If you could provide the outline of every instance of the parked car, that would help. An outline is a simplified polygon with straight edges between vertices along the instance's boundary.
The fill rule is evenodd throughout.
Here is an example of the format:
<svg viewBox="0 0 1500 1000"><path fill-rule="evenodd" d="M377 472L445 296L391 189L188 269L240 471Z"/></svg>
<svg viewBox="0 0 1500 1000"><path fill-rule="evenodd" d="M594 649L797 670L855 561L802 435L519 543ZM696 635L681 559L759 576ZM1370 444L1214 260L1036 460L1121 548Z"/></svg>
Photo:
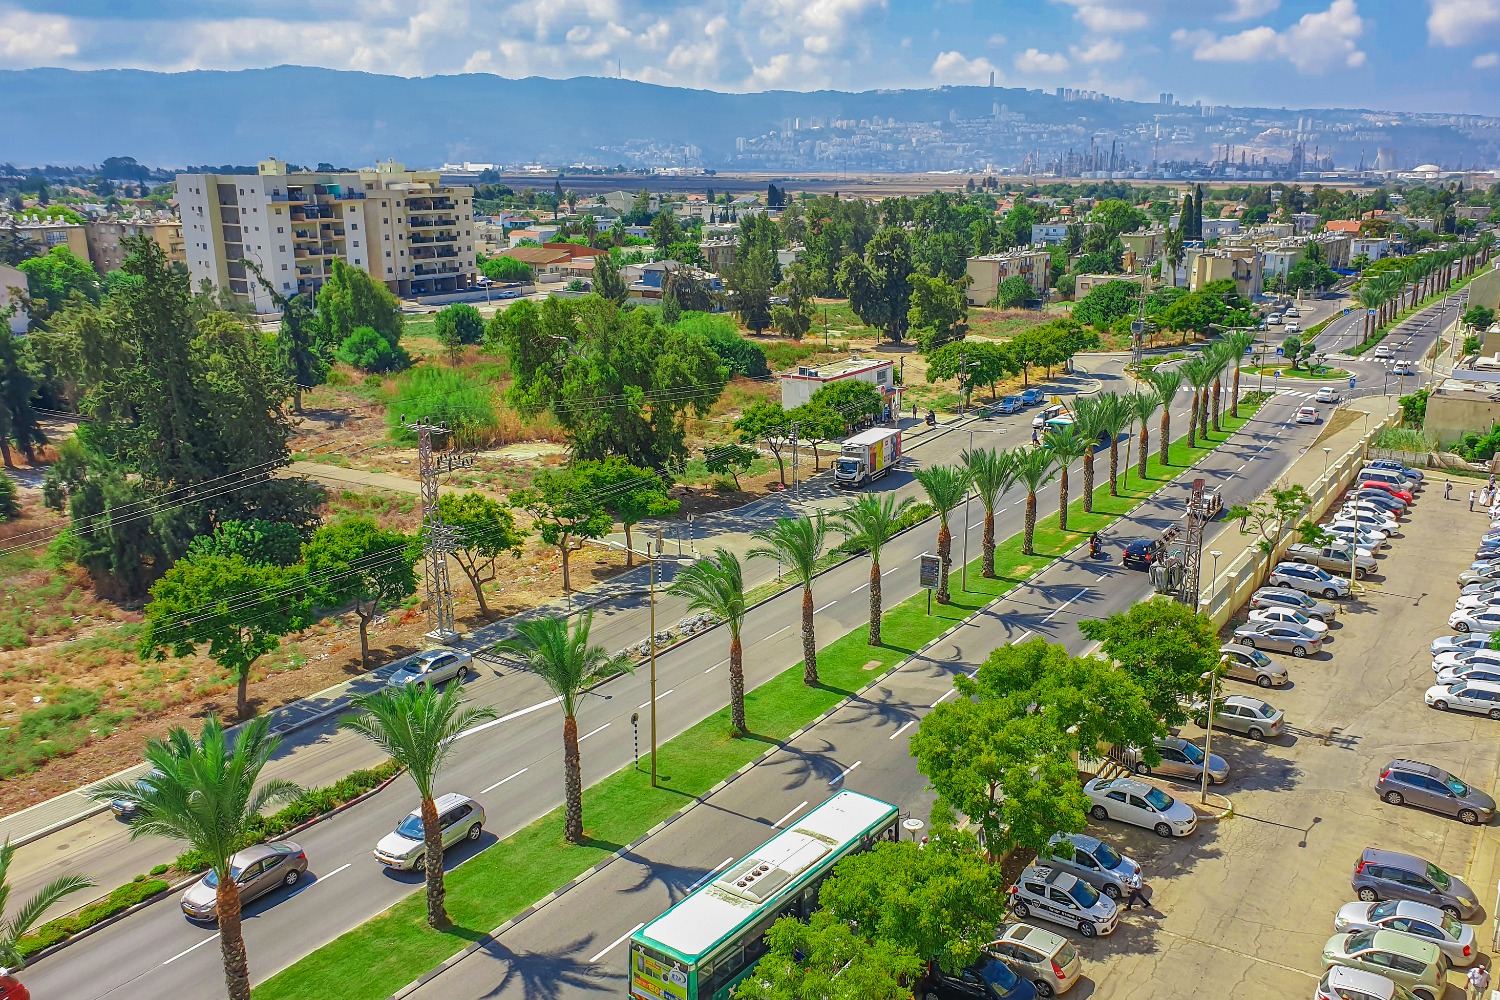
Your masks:
<svg viewBox="0 0 1500 1000"><path fill-rule="evenodd" d="M1314 1000L1413 1000L1410 992L1400 985L1382 975L1372 972L1335 965L1326 969L1319 981Z"/></svg>
<svg viewBox="0 0 1500 1000"><path fill-rule="evenodd" d="M1382 532L1367 531L1351 524L1336 524L1325 526L1324 530L1335 537L1344 542L1351 542L1360 548L1365 549L1373 554L1389 546L1389 537Z"/></svg>
<svg viewBox="0 0 1500 1000"><path fill-rule="evenodd" d="M1252 594L1249 604L1250 608L1284 607L1294 609L1307 616L1331 623L1336 619L1337 611L1334 605L1316 599L1304 593L1289 588L1271 587L1260 587Z"/></svg>
<svg viewBox="0 0 1500 1000"><path fill-rule="evenodd" d="M1444 636L1434 639L1430 646L1430 650L1435 658L1452 651L1484 649L1488 647L1493 638L1493 634L1481 632L1470 632L1472 633Z"/></svg>
<svg viewBox="0 0 1500 1000"><path fill-rule="evenodd" d="M1337 511L1335 520L1352 522L1364 528L1372 528L1385 532L1387 536L1394 536L1399 530L1399 524L1393 515L1370 504L1357 502L1352 504L1346 504Z"/></svg>
<svg viewBox="0 0 1500 1000"><path fill-rule="evenodd" d="M986 954L1003 962L1019 977L1030 982L1040 997L1049 997L1065 993L1078 982L1081 972L1081 962L1076 948L1065 938L1053 932L1021 922L1009 921L999 927L999 937L985 947Z"/></svg>
<svg viewBox="0 0 1500 1000"><path fill-rule="evenodd" d="M381 839L372 852L378 862L393 869L426 871L426 849L422 816L419 808L410 813L392 832ZM475 800L459 793L446 793L435 799L444 850L461 840L478 841L486 818L484 808Z"/></svg>
<svg viewBox="0 0 1500 1000"><path fill-rule="evenodd" d="M399 661L388 682L391 686L400 686L413 683L431 686L465 678L472 663L472 655L467 651L455 649L432 649Z"/></svg>
<svg viewBox="0 0 1500 1000"><path fill-rule="evenodd" d="M1448 617L1447 625L1460 632L1500 632L1500 610L1482 609L1456 610Z"/></svg>
<svg viewBox="0 0 1500 1000"><path fill-rule="evenodd" d="M1385 930L1421 938L1436 944L1454 966L1469 966L1478 957L1474 944L1474 929L1461 923L1450 915L1428 904L1409 900L1388 900L1374 903L1351 902L1340 908L1336 915L1334 926L1335 932L1344 933L1365 930Z"/></svg>
<svg viewBox="0 0 1500 1000"><path fill-rule="evenodd" d="M31 995L26 987L18 980L13 977L8 969L0 969L0 1000L31 1000Z"/></svg>
<svg viewBox="0 0 1500 1000"><path fill-rule="evenodd" d="M1279 313L1271 313L1266 317L1266 321L1269 325L1276 326L1283 324L1283 316Z"/></svg>
<svg viewBox="0 0 1500 1000"><path fill-rule="evenodd" d="M1484 665L1493 668L1500 668L1500 650L1489 648L1487 641L1484 645L1472 648L1446 650L1434 657L1432 667L1437 673L1471 663Z"/></svg>
<svg viewBox="0 0 1500 1000"><path fill-rule="evenodd" d="M1263 688L1284 686L1289 680L1287 669L1256 649L1235 644L1226 644L1220 648L1221 661L1224 665L1224 676L1239 680L1249 681Z"/></svg>
<svg viewBox="0 0 1500 1000"><path fill-rule="evenodd" d="M1496 800L1487 793L1470 785L1444 769L1417 761L1399 758L1390 762L1376 780L1375 789L1386 802L1393 805L1407 804L1452 816L1469 825L1488 824L1495 814Z"/></svg>
<svg viewBox="0 0 1500 1000"><path fill-rule="evenodd" d="M1389 491L1382 490L1371 482L1361 485L1346 495L1339 510L1365 510L1390 520L1398 526L1402 518L1407 512L1407 506L1404 500Z"/></svg>
<svg viewBox="0 0 1500 1000"><path fill-rule="evenodd" d="M123 796L111 800L109 804L112 812L115 816L127 820L133 819L139 808L139 799L132 796ZM153 790L152 778L159 777L160 772L152 770L135 782L134 789L139 792L149 792Z"/></svg>
<svg viewBox="0 0 1500 1000"><path fill-rule="evenodd" d="M1458 575L1457 582L1461 588L1471 584L1500 578L1500 566L1489 566L1481 570L1470 569L1463 571Z"/></svg>
<svg viewBox="0 0 1500 1000"><path fill-rule="evenodd" d="M996 411L1001 414L1011 414L1019 412L1025 408L1025 404L1020 396L1014 395L1008 395L1001 399L996 406Z"/></svg>
<svg viewBox="0 0 1500 1000"><path fill-rule="evenodd" d="M1487 715L1492 719L1500 720L1500 684L1475 680L1458 682L1451 685L1434 685L1428 688L1424 696L1427 705L1442 711L1453 709Z"/></svg>
<svg viewBox="0 0 1500 1000"><path fill-rule="evenodd" d="M1302 424L1316 424L1320 422L1320 414L1316 407L1308 406L1304 406L1297 410L1295 416L1295 422Z"/></svg>
<svg viewBox="0 0 1500 1000"><path fill-rule="evenodd" d="M1479 912L1477 894L1460 880L1430 862L1412 855L1366 847L1350 880L1360 901L1370 902L1395 899L1406 899L1430 904L1459 919L1467 920Z"/></svg>
<svg viewBox="0 0 1500 1000"><path fill-rule="evenodd" d="M1161 760L1154 766L1147 764L1141 752L1134 748L1127 748L1121 753L1122 763L1126 763L1139 775L1156 775L1196 782L1201 781L1205 757L1204 751L1194 743L1180 737L1168 736L1154 740L1153 745ZM1214 785L1225 783L1229 772L1227 763L1217 755L1212 755L1207 758L1209 762L1209 784Z"/></svg>
<svg viewBox="0 0 1500 1000"><path fill-rule="evenodd" d="M1285 587L1331 599L1348 596L1350 589L1349 580L1339 577L1335 577L1316 567L1290 562L1281 562L1275 566L1267 581L1269 586Z"/></svg>
<svg viewBox="0 0 1500 1000"><path fill-rule="evenodd" d="M1268 649L1290 653L1299 658L1315 654L1320 650L1324 639L1323 634L1293 623L1252 622L1236 628L1232 635L1234 643L1254 649Z"/></svg>
<svg viewBox="0 0 1500 1000"><path fill-rule="evenodd" d="M1250 622L1255 623L1265 622L1281 624L1294 624L1309 630L1312 634L1322 636L1327 634L1328 626L1324 621L1307 616L1292 608L1275 607L1251 609L1248 616Z"/></svg>
<svg viewBox="0 0 1500 1000"><path fill-rule="evenodd" d="M1188 836L1197 826L1197 815L1190 806L1176 800L1160 789L1140 781L1128 778L1096 778L1085 784L1085 793L1092 803L1090 813L1097 820L1114 819L1153 830L1161 837Z"/></svg>
<svg viewBox="0 0 1500 1000"><path fill-rule="evenodd" d="M1355 499L1372 502L1395 514L1404 513L1414 500L1410 491L1382 483L1368 482L1349 495Z"/></svg>
<svg viewBox="0 0 1500 1000"><path fill-rule="evenodd" d="M1023 390L1020 397L1024 406L1036 405L1041 403L1046 399L1045 392L1042 388L1033 387Z"/></svg>
<svg viewBox="0 0 1500 1000"><path fill-rule="evenodd" d="M930 962L926 972L919 984L918 995L936 1000L1033 1000L1038 994L1031 982L1022 978L1000 959L982 953L974 964L961 972L951 974L943 971L936 962Z"/></svg>
<svg viewBox="0 0 1500 1000"><path fill-rule="evenodd" d="M1057 833L1049 841L1050 854L1042 860L1048 866L1068 872L1088 883L1116 901L1141 884L1141 866L1132 859L1120 853L1108 844L1085 833Z"/></svg>
<svg viewBox="0 0 1500 1000"><path fill-rule="evenodd" d="M1451 686L1464 682L1477 682L1500 683L1500 668L1486 663L1474 663L1470 662L1457 667L1445 668L1437 673L1434 683L1441 686Z"/></svg>
<svg viewBox="0 0 1500 1000"><path fill-rule="evenodd" d="M1374 468L1397 472L1410 480L1422 482L1426 475L1419 469L1406 466L1402 463L1388 459L1372 459L1365 464L1365 468Z"/></svg>
<svg viewBox="0 0 1500 1000"><path fill-rule="evenodd" d="M1128 568L1137 568L1148 569L1152 562L1160 556L1162 548L1161 540L1155 539L1150 540L1138 539L1125 544L1122 554L1122 565Z"/></svg>
<svg viewBox="0 0 1500 1000"><path fill-rule="evenodd" d="M1118 926L1118 908L1115 902L1072 874L1040 864L1031 864L1022 873L1017 882L1010 887L1010 913L1023 920L1033 915L1041 919L1075 928L1086 938L1111 934Z"/></svg>
<svg viewBox="0 0 1500 1000"><path fill-rule="evenodd" d="M308 868L305 852L291 840L277 843L257 844L240 851L231 858L230 873L238 885L241 903L247 903L280 886L294 887ZM182 911L190 920L217 922L217 890L219 882L217 871L210 871L186 890L180 901Z"/></svg>
<svg viewBox="0 0 1500 1000"><path fill-rule="evenodd" d="M1324 966L1340 965L1379 973L1406 987L1417 1000L1440 1000L1446 990L1446 977L1450 963L1435 943L1382 930L1335 935L1325 945L1322 958Z"/></svg>
<svg viewBox="0 0 1500 1000"><path fill-rule="evenodd" d="M1300 312L1296 306L1289 305L1285 309L1283 313L1284 318L1300 318Z"/></svg>
<svg viewBox="0 0 1500 1000"><path fill-rule="evenodd" d="M1214 729L1240 733L1256 739L1266 739L1280 736L1285 727L1285 717L1282 711L1259 699L1240 695L1231 695L1221 700L1214 709ZM1206 720L1202 715L1202 704L1198 708L1198 724L1203 726Z"/></svg>
<svg viewBox="0 0 1500 1000"><path fill-rule="evenodd" d="M1325 386L1318 389L1315 395L1316 401L1320 403L1336 403L1340 400L1337 390L1332 387Z"/></svg>
<svg viewBox="0 0 1500 1000"><path fill-rule="evenodd" d="M1287 550L1286 557L1288 561L1311 564L1332 572L1347 574L1351 567L1351 555L1348 543L1341 542L1320 546L1294 542ZM1367 574L1375 572L1377 566L1375 558L1368 550L1355 548L1352 562L1356 578L1363 579Z"/></svg>
<svg viewBox="0 0 1500 1000"><path fill-rule="evenodd" d="M1454 605L1454 610L1478 610L1500 606L1500 592L1487 592L1489 593L1460 594Z"/></svg>

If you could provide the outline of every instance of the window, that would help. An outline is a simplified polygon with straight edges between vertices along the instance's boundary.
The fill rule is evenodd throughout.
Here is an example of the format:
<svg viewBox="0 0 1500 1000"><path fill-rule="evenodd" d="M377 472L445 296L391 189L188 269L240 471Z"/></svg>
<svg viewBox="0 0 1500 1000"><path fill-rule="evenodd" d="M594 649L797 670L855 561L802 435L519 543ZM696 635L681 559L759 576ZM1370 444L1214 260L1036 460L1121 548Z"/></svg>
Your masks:
<svg viewBox="0 0 1500 1000"><path fill-rule="evenodd" d="M353 247L357 248L357 247L361 246L358 240L354 240L356 241L353 241Z"/></svg>
<svg viewBox="0 0 1500 1000"><path fill-rule="evenodd" d="M286 253L286 248L283 244L282 246L278 247L278 251L282 253Z"/></svg>
<svg viewBox="0 0 1500 1000"><path fill-rule="evenodd" d="M281 270L285 271L288 269L288 265L284 263L282 264L281 265Z"/></svg>

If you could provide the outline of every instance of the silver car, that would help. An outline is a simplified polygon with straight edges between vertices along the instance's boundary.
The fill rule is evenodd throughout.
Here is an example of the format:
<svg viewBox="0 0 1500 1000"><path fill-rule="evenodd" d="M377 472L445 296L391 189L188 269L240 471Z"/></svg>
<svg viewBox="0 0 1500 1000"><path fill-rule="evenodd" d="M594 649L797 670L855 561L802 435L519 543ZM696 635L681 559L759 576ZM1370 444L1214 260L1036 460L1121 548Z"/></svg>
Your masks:
<svg viewBox="0 0 1500 1000"><path fill-rule="evenodd" d="M1487 648L1495 634L1482 632L1472 632L1465 634L1458 634L1443 636L1434 639L1430 646L1430 651L1435 658L1446 652Z"/></svg>
<svg viewBox="0 0 1500 1000"><path fill-rule="evenodd" d="M294 842L286 841L280 843L252 845L231 857L230 873L238 885L241 903L246 903L282 885L295 886L308 868L305 852ZM183 913L191 920L217 922L217 872L211 871L186 891L180 902Z"/></svg>
<svg viewBox="0 0 1500 1000"><path fill-rule="evenodd" d="M1081 962L1076 948L1065 938L1058 934L1029 924L1011 921L1001 925L999 938L985 947L984 951L1006 964L1018 977L1031 981L1039 997L1049 997L1067 992L1077 983L1081 973Z"/></svg>
<svg viewBox="0 0 1500 1000"><path fill-rule="evenodd" d="M1492 663L1480 661L1471 661L1450 667L1446 667L1439 671L1435 678L1435 685L1450 686L1463 682L1481 681L1500 684L1500 668Z"/></svg>
<svg viewBox="0 0 1500 1000"><path fill-rule="evenodd" d="M1267 739L1281 735L1285 726L1284 712L1263 701L1246 696L1232 695L1219 702L1214 713L1215 728L1244 734L1256 739Z"/></svg>
<svg viewBox="0 0 1500 1000"><path fill-rule="evenodd" d="M1197 782L1201 781L1205 757L1203 750L1193 743L1180 737L1170 736L1154 740L1154 746L1161 760L1154 766L1148 765L1138 750L1131 748L1125 749L1124 756L1137 775L1154 775ZM1224 783L1228 776L1228 764L1216 754L1208 757L1209 783L1215 785Z"/></svg>
<svg viewBox="0 0 1500 1000"><path fill-rule="evenodd" d="M1084 833L1057 833L1049 841L1049 854L1042 860L1050 867L1069 872L1115 900L1119 900L1133 888L1138 888L1141 883L1141 866L1132 859L1120 853L1103 841Z"/></svg>
<svg viewBox="0 0 1500 1000"><path fill-rule="evenodd" d="M1432 905L1409 900L1388 900L1380 902L1350 902L1337 911L1334 927L1336 934L1365 930L1389 930L1425 939L1437 945L1454 966L1470 966L1478 955L1474 945L1474 929Z"/></svg>
<svg viewBox="0 0 1500 1000"><path fill-rule="evenodd" d="M1330 600L1348 596L1351 588L1348 579L1335 577L1316 567L1297 563L1281 562L1274 568L1267 581L1268 585L1294 589Z"/></svg>
<svg viewBox="0 0 1500 1000"><path fill-rule="evenodd" d="M1330 624L1336 619L1337 611L1333 605L1316 599L1310 595L1290 588L1274 587L1261 587L1251 596L1250 605L1252 609L1275 607L1286 607L1298 611L1307 617L1314 618Z"/></svg>
<svg viewBox="0 0 1500 1000"><path fill-rule="evenodd" d="M1234 644L1228 644L1220 648L1221 661L1224 666L1224 676L1239 680L1249 681L1263 688L1284 686L1290 679L1285 667L1277 663L1258 650Z"/></svg>
<svg viewBox="0 0 1500 1000"><path fill-rule="evenodd" d="M423 820L419 808L408 815L394 830L379 841L373 852L374 857L382 864L393 869L426 871L426 849ZM486 816L483 808L477 801L458 793L447 793L435 799L444 850L461 840L477 841L481 835Z"/></svg>
<svg viewBox="0 0 1500 1000"><path fill-rule="evenodd" d="M1500 684L1478 681L1463 681L1450 686L1435 685L1427 689L1424 697L1427 705L1439 710L1453 709L1488 715L1491 719L1500 720Z"/></svg>
<svg viewBox="0 0 1500 1000"><path fill-rule="evenodd" d="M1470 785L1444 769L1422 762L1397 758L1387 765L1376 780L1375 789L1385 802L1394 805L1408 804L1453 816L1468 825L1487 824L1493 818L1496 808L1495 800L1487 793Z"/></svg>
<svg viewBox="0 0 1500 1000"><path fill-rule="evenodd" d="M415 683L429 686L442 684L452 680L465 678L472 663L472 655L467 651L456 649L435 649L422 652L399 662L389 680L390 685L397 686Z"/></svg>
<svg viewBox="0 0 1500 1000"><path fill-rule="evenodd" d="M1317 653L1323 644L1324 636L1296 623L1262 622L1249 622L1233 631L1233 642L1254 649L1270 649L1289 653L1300 658Z"/></svg>

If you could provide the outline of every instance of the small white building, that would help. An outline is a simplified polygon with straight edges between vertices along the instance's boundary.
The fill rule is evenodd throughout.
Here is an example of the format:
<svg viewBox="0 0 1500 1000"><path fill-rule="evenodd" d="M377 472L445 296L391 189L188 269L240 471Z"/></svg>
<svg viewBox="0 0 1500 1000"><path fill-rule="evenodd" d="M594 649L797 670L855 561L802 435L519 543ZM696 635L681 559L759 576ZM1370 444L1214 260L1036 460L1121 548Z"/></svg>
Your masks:
<svg viewBox="0 0 1500 1000"><path fill-rule="evenodd" d="M17 268L6 265L0 265L0 312L14 308L9 317L10 330L13 334L20 335L27 333L29 326L29 314L21 304L21 299L28 294L28 279L26 274Z"/></svg>
<svg viewBox="0 0 1500 1000"><path fill-rule="evenodd" d="M1390 254L1390 240L1386 238L1358 237L1351 238L1349 249L1350 261L1364 254L1372 262L1380 259Z"/></svg>
<svg viewBox="0 0 1500 1000"><path fill-rule="evenodd" d="M1215 239L1240 233L1242 228L1240 218L1220 218L1218 219L1204 219L1202 223L1202 235L1204 240Z"/></svg>
<svg viewBox="0 0 1500 1000"><path fill-rule="evenodd" d="M901 387L895 383L895 366L892 360L864 359L856 354L849 359L818 366L799 366L795 371L779 374L783 408L789 411L808 402L816 391L826 385L845 379L853 379L874 384L895 412L900 411Z"/></svg>
<svg viewBox="0 0 1500 1000"><path fill-rule="evenodd" d="M1031 231L1031 244L1055 245L1066 242L1068 233L1068 223L1063 221L1058 223L1041 223L1033 224Z"/></svg>

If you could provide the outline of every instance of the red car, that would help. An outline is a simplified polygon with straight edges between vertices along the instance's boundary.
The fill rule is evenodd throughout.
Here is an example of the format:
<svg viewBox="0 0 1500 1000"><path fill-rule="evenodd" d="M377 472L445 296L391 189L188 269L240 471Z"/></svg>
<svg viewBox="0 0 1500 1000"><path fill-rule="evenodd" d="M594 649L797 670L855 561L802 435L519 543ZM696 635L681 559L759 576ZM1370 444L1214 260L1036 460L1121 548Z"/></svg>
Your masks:
<svg viewBox="0 0 1500 1000"><path fill-rule="evenodd" d="M1368 480L1359 484L1357 488L1364 489L1372 488L1380 490L1400 499L1408 505L1413 502L1414 497L1411 492L1386 483L1374 480Z"/></svg>
<svg viewBox="0 0 1500 1000"><path fill-rule="evenodd" d="M0 1000L30 1000L30 995L25 986L9 975L0 971Z"/></svg>

